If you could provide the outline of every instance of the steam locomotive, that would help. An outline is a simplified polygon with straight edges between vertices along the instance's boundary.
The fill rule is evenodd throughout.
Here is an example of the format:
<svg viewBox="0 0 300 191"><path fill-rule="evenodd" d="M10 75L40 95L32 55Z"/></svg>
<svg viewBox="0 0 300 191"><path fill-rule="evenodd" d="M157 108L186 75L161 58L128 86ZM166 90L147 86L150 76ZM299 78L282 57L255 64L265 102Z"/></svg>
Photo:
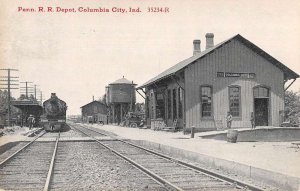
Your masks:
<svg viewBox="0 0 300 191"><path fill-rule="evenodd" d="M66 113L67 107L66 103L58 98L55 93L51 93L51 98L43 102L43 114L41 117L41 123L45 130L48 131L58 131L62 129L66 124Z"/></svg>

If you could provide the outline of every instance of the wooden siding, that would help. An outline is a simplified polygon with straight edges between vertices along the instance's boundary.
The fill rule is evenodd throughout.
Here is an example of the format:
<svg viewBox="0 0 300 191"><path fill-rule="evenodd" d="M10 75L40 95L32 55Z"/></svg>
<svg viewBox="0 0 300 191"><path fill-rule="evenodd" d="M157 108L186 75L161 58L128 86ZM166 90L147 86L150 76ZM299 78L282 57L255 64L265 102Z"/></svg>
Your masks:
<svg viewBox="0 0 300 191"><path fill-rule="evenodd" d="M207 55L193 64L189 65L185 70L185 74L186 120L186 127L189 128L193 126L197 128L215 128L214 119L222 120L224 125L227 112L229 109L228 86L236 85L241 87L241 117L233 119L232 127L251 127L250 116L254 109L253 87L259 85L263 85L270 88L269 125L278 126L280 117L279 115L279 111L284 109L284 75L281 70L248 48L239 41L234 40L229 43ZM200 85L211 85L213 88L213 118L201 118L200 97ZM253 79L245 79L237 77L217 77L217 72L251 73L255 73L256 77Z"/></svg>
<svg viewBox="0 0 300 191"><path fill-rule="evenodd" d="M93 102L91 103L86 105L82 107L82 116L91 116L99 113L102 114L107 115L107 107L103 104L95 102Z"/></svg>
<svg viewBox="0 0 300 191"><path fill-rule="evenodd" d="M136 101L136 95L134 85L130 84L110 84L108 90L108 103L135 103Z"/></svg>
<svg viewBox="0 0 300 191"><path fill-rule="evenodd" d="M147 120L147 125L151 124L150 123L150 119L156 119L156 110L155 108L152 113L152 107L156 108L157 102L156 104L155 96L157 92L160 88L165 90L164 101L165 103L164 108L165 112L164 114L165 116L164 121L168 127L172 127L175 119L177 119L177 127L183 127L183 118L185 114L184 109L184 95L183 93L182 113L182 118L178 118L179 112L179 107L178 88L180 87L184 88L184 79L181 77L177 77L177 79L178 85L175 80L176 79L167 79L162 82L164 83L154 85L154 86L147 87L147 95L148 99L147 112L149 112L149 114ZM171 90L171 117L169 120L168 117L167 92L167 90ZM174 116L173 109L173 89L176 89L176 116ZM153 97L150 96L151 92L153 93Z"/></svg>
<svg viewBox="0 0 300 191"><path fill-rule="evenodd" d="M167 115L166 116L166 118L167 126L172 127L175 119L177 119L177 126L179 127L183 127L183 115L182 118L179 118L179 105L178 88L181 86L184 87L184 84L182 79L181 79L177 82L181 85L179 86L175 81L168 83L168 85L167 89L171 90L171 111L171 119L168 119ZM176 91L176 116L174 116L173 109L174 106L173 101L174 97L173 96L173 89L177 90ZM166 113L167 114L168 110L167 104L165 108ZM184 116L184 111L183 114Z"/></svg>

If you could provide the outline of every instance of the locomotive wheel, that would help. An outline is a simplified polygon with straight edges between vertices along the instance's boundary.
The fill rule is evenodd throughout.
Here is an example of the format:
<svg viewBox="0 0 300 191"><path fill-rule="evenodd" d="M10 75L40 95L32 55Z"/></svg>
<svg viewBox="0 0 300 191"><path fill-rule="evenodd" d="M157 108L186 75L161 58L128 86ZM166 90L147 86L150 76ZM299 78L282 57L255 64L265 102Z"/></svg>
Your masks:
<svg viewBox="0 0 300 191"><path fill-rule="evenodd" d="M131 123L130 126L132 128L136 128L137 126L137 124L135 123Z"/></svg>

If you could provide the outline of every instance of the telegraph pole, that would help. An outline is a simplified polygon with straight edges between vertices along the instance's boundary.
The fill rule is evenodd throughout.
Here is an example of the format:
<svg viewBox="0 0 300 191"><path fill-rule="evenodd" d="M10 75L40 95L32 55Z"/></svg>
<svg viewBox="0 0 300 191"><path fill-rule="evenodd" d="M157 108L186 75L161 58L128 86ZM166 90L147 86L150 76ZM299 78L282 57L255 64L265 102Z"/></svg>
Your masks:
<svg viewBox="0 0 300 191"><path fill-rule="evenodd" d="M34 84L34 96L36 102L37 100L37 96L36 98L37 91L36 87L40 85L38 85Z"/></svg>
<svg viewBox="0 0 300 191"><path fill-rule="evenodd" d="M8 124L9 128L11 126L10 121L11 123L11 89L19 89L13 86L17 85L19 84L11 84L12 81L19 81L17 80L12 80L12 78L17 78L19 77L11 76L11 71L19 71L16 69L12 69L8 68L10 69L0 69L1 70L7 71L7 76L0 76L2 82L3 81L8 83L6 84L0 84L1 85L7 85L7 88L4 88L0 87L0 89L7 89L8 91ZM14 87L11 87L12 86Z"/></svg>
<svg viewBox="0 0 300 191"><path fill-rule="evenodd" d="M33 87L28 87L28 83L29 84L34 82L23 81L25 82L19 82L21 83L25 83L25 87L20 87L20 91L24 90L25 89L25 94L27 100L28 98L28 93L32 93L30 94L35 93L33 91ZM21 94L24 93L24 92L21 92Z"/></svg>
<svg viewBox="0 0 300 191"><path fill-rule="evenodd" d="M40 93L40 98L42 104L43 99L43 95L41 90Z"/></svg>

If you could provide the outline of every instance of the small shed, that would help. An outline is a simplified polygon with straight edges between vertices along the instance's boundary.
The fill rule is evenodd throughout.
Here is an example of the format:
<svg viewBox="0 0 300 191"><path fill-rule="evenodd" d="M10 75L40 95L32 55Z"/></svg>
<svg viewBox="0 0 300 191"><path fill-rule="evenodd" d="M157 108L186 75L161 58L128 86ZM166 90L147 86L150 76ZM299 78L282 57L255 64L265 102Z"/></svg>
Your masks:
<svg viewBox="0 0 300 191"><path fill-rule="evenodd" d="M82 119L83 122L88 123L100 123L107 124L107 105L99 101L93 101L81 107Z"/></svg>

